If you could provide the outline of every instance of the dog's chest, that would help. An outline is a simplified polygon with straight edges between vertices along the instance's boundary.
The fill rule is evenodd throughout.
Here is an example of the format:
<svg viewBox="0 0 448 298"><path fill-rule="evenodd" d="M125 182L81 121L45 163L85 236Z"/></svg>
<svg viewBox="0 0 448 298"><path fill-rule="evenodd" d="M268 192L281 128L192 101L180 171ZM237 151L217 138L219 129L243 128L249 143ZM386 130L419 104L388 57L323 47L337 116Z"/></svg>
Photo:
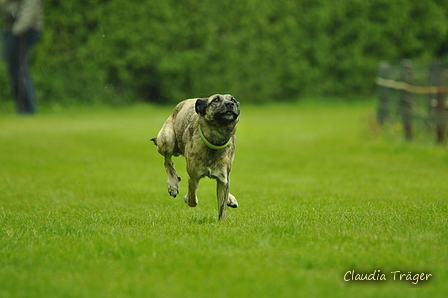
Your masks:
<svg viewBox="0 0 448 298"><path fill-rule="evenodd" d="M225 152L218 152L207 150L195 156L186 156L190 174L192 174L197 177L207 177L221 180L226 179L228 171L228 166L232 164L227 153L226 155Z"/></svg>
<svg viewBox="0 0 448 298"><path fill-rule="evenodd" d="M225 177L224 172L223 174L223 169L219 169L216 167L207 167L205 173L206 171L206 176L213 179L220 179Z"/></svg>

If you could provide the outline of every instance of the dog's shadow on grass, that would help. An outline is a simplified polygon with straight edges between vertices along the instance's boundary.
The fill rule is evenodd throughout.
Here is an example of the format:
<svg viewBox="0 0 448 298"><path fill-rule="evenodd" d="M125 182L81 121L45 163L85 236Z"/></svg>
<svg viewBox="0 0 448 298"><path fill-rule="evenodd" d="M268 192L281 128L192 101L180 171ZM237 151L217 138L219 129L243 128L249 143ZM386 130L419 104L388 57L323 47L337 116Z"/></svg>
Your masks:
<svg viewBox="0 0 448 298"><path fill-rule="evenodd" d="M194 224L203 225L207 225L219 223L216 217L214 216L193 216L190 218L190 222Z"/></svg>

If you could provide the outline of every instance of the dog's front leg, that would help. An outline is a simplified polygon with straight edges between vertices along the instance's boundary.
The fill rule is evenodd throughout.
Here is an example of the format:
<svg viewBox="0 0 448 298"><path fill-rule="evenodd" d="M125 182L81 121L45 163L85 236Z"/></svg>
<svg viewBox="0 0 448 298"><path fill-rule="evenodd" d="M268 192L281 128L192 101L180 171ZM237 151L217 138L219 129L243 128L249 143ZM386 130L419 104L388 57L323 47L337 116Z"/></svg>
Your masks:
<svg viewBox="0 0 448 298"><path fill-rule="evenodd" d="M174 166L174 164L170 157L165 157L165 163L164 163L168 179L167 181L167 185L169 194L175 198L179 192L179 183L181 179L180 178L177 174L177 172Z"/></svg>
<svg viewBox="0 0 448 298"><path fill-rule="evenodd" d="M230 185L229 181L226 177L225 179L217 179L217 189L218 207L219 215L218 219L220 220L224 220L226 216L226 208L229 196L229 191Z"/></svg>
<svg viewBox="0 0 448 298"><path fill-rule="evenodd" d="M188 184L188 192L186 196L185 194L184 200L190 207L194 207L197 206L198 203L197 192L199 184L199 179L189 177Z"/></svg>

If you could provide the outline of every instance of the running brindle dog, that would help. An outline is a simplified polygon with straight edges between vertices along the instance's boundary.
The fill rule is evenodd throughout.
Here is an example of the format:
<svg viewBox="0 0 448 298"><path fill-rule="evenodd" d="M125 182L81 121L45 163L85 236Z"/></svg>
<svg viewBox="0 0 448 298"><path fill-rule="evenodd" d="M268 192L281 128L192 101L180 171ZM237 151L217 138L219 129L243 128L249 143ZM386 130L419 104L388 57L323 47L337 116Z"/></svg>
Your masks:
<svg viewBox="0 0 448 298"><path fill-rule="evenodd" d="M188 99L181 102L176 106L158 134L157 138L151 139L157 146L157 150L165 159L165 166L168 177L167 185L169 194L174 197L178 195L180 181L172 160L172 156L184 155L186 162L186 166L189 177L188 184L188 192L183 199L189 206L194 207L198 204L197 191L200 179L207 177L216 179L219 216L219 221L226 217L226 205L235 208L239 206L235 197L229 193L230 185L229 178L234 158L235 144L235 133L240 113L239 104L232 95L215 94L207 98Z"/></svg>

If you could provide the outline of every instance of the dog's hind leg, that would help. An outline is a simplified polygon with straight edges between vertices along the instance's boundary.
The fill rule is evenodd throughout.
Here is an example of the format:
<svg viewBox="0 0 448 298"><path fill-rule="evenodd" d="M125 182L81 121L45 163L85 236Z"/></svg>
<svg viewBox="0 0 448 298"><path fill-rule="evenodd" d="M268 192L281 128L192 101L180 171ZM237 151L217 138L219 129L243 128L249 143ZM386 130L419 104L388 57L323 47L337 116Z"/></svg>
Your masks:
<svg viewBox="0 0 448 298"><path fill-rule="evenodd" d="M232 208L236 208L238 207L238 203L236 199L233 195L229 193L227 204L227 206L231 207Z"/></svg>
<svg viewBox="0 0 448 298"><path fill-rule="evenodd" d="M184 200L190 207L194 207L197 206L198 203L197 192L200 180L193 178L189 177L188 186L188 192L186 196L185 194Z"/></svg>
<svg viewBox="0 0 448 298"><path fill-rule="evenodd" d="M153 141L157 146L157 151L165 157L164 165L166 170L167 176L167 185L169 194L174 197L178 196L179 191L179 187L180 179L174 166L174 162L172 160L172 155L177 155L175 151L177 144L172 122L168 118L168 121L164 124L157 137Z"/></svg>

